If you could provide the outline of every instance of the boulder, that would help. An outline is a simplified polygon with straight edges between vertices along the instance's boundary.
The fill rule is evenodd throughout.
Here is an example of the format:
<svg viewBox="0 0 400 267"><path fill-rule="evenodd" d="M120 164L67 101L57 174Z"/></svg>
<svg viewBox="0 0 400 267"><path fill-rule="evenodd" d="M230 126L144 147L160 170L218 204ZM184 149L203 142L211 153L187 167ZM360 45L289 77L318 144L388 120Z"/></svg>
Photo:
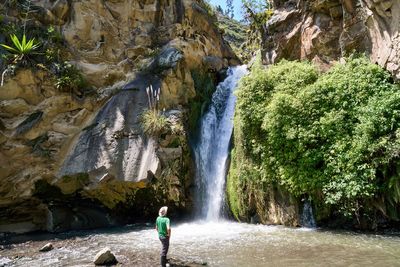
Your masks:
<svg viewBox="0 0 400 267"><path fill-rule="evenodd" d="M94 262L95 265L110 265L118 263L117 259L111 251L110 248L106 247L96 254L96 255L93 262Z"/></svg>
<svg viewBox="0 0 400 267"><path fill-rule="evenodd" d="M53 247L52 243L48 243L46 244L38 250L41 252L47 252L52 250L53 248Z"/></svg>

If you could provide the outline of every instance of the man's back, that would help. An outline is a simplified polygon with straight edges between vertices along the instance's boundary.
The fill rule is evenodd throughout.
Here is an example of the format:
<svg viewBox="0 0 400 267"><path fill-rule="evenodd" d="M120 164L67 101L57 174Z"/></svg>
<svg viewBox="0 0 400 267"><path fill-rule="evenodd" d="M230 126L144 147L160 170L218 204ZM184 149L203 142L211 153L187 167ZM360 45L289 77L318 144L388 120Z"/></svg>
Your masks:
<svg viewBox="0 0 400 267"><path fill-rule="evenodd" d="M167 237L168 235L168 229L170 226L170 222L169 218L162 216L158 216L156 220L156 224L159 236L162 237Z"/></svg>

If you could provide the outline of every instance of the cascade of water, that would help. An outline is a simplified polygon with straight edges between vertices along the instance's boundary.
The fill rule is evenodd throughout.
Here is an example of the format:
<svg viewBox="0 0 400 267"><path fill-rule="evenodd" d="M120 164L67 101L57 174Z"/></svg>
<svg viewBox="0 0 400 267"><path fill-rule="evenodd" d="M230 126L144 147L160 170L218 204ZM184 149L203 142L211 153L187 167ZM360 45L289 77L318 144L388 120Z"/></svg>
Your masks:
<svg viewBox="0 0 400 267"><path fill-rule="evenodd" d="M311 204L309 201L305 201L304 203L303 210L301 218L301 225L304 227L312 228L316 228L316 223L314 218Z"/></svg>
<svg viewBox="0 0 400 267"><path fill-rule="evenodd" d="M200 132L198 142L194 149L195 153L196 167L197 196L195 204L200 218L209 221L214 221L219 219L224 200L224 194L226 171L226 165L229 151L229 147L233 126L232 120L234 111L235 99L233 92L240 78L247 73L247 67L245 65L229 68L227 78L217 86L216 90L212 97L212 101L208 110L201 119Z"/></svg>

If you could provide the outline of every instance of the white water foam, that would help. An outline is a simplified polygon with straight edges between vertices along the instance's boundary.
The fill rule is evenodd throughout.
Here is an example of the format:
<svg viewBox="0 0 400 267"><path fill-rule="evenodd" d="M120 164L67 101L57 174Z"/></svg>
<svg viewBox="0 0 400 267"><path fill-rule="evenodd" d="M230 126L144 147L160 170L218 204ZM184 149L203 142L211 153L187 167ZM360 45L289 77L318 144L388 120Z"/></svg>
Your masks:
<svg viewBox="0 0 400 267"><path fill-rule="evenodd" d="M201 120L199 139L198 143L195 147L197 193L196 202L196 207L199 213L198 217L207 221L216 221L220 219L221 215L221 210L224 203L224 193L228 154L233 127L232 119L233 117L236 98L233 94L238 82L247 72L247 66L240 66L229 68L227 78L217 86L216 90L212 97L212 101L208 110L204 115Z"/></svg>

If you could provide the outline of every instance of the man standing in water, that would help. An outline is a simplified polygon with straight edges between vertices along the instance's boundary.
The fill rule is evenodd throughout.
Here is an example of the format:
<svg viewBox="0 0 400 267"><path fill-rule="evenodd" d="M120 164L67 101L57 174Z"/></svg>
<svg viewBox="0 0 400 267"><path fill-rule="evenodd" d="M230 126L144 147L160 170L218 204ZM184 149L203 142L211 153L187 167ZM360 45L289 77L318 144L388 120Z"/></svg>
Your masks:
<svg viewBox="0 0 400 267"><path fill-rule="evenodd" d="M163 206L159 211L159 215L156 220L156 229L158 232L159 238L162 244L161 257L161 265L162 267L166 267L167 259L167 255L169 247L169 240L171 235L170 220L166 216L168 208L169 207Z"/></svg>

